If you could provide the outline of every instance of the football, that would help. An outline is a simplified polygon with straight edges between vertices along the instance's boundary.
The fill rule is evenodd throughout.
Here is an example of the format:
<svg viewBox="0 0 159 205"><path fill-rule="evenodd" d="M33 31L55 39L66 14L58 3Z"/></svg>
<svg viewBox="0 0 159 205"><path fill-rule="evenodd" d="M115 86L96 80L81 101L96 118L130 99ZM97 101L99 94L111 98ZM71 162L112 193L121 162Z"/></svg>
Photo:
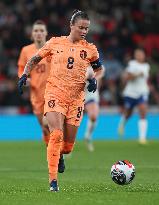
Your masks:
<svg viewBox="0 0 159 205"><path fill-rule="evenodd" d="M117 162L111 167L111 177L113 181L119 185L126 185L132 182L135 176L135 168L134 166L130 161L126 160L121 160Z"/></svg>

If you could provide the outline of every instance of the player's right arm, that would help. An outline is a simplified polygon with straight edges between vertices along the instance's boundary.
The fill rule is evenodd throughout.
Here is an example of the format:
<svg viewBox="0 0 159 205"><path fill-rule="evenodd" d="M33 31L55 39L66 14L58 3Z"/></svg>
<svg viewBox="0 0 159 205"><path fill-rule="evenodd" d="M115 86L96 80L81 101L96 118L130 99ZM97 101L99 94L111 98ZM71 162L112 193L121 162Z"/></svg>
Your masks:
<svg viewBox="0 0 159 205"><path fill-rule="evenodd" d="M40 49L38 51L26 64L24 70L24 71L21 77L18 82L18 89L20 94L24 93L23 92L22 87L27 84L26 83L27 79L30 74L30 73L41 60L47 56L50 55L51 51L51 46L50 46L52 38L51 40L47 41L45 45Z"/></svg>
<svg viewBox="0 0 159 205"><path fill-rule="evenodd" d="M36 65L42 60L42 57L38 54L37 54L31 58L27 63L25 66L24 70L23 75L26 75L28 77L29 76L31 71L35 66Z"/></svg>
<svg viewBox="0 0 159 205"><path fill-rule="evenodd" d="M28 76L32 70L33 69L35 68L35 64L36 65L44 58L50 55L51 53L51 45L54 38L51 38L50 40L46 42L44 46L40 49L38 51L27 63L25 66L23 74L27 75Z"/></svg>
<svg viewBox="0 0 159 205"><path fill-rule="evenodd" d="M41 61L42 57L37 54L31 58L27 63L24 69L23 73L18 82L18 90L20 94L23 94L23 89L22 89L25 84L26 86L27 79L31 71L35 66L37 64Z"/></svg>

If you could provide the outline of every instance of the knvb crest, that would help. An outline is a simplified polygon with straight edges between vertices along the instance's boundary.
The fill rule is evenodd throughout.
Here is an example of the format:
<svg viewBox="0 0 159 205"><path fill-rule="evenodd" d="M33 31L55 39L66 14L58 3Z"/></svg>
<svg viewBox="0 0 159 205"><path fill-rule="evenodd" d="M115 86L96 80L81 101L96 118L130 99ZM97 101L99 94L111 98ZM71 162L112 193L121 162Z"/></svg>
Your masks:
<svg viewBox="0 0 159 205"><path fill-rule="evenodd" d="M84 59L87 57L87 52L85 50L81 50L83 51L80 51L80 56L83 60Z"/></svg>
<svg viewBox="0 0 159 205"><path fill-rule="evenodd" d="M53 108L55 105L55 100L51 100L48 102L48 106L51 108Z"/></svg>

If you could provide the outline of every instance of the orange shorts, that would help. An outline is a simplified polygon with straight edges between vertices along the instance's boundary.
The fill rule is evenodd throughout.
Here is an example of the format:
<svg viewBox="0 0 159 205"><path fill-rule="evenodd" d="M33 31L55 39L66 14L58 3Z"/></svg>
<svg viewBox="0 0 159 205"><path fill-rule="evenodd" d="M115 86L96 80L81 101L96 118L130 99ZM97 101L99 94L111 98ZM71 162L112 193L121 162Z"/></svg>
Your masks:
<svg viewBox="0 0 159 205"><path fill-rule="evenodd" d="M70 103L67 102L67 104L65 101L58 98L54 96L53 98L53 96L48 98L46 96L45 100L44 111L44 115L48 112L57 112L63 114L65 117L65 122L72 125L77 126L79 126L81 122L83 116L84 104L84 100L78 99L80 100L76 100Z"/></svg>

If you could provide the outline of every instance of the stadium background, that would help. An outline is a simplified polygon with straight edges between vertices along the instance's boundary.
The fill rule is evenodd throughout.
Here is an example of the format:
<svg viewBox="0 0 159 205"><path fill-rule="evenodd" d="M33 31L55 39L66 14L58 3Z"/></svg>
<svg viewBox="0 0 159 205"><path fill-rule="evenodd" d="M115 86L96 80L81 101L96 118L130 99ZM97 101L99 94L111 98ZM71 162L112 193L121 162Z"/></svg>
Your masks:
<svg viewBox="0 0 159 205"><path fill-rule="evenodd" d="M121 76L128 62L132 57L134 49L139 46L144 48L147 54L147 59L151 66L150 83L151 92L149 101L150 107L148 117L149 122L148 135L149 138L158 138L159 129L158 125L159 121L158 108L159 97L158 93L159 79L159 29L158 25L159 19L159 4L157 0L117 0L109 1L102 0L98 1L92 0L82 0L78 1L70 0L34 0L0 0L0 32L1 36L0 41L0 139L6 140L17 139L41 139L41 132L37 122L33 115L29 101L29 92L28 88L21 98L17 91L17 61L20 50L24 45L31 43L30 36L31 27L33 22L38 19L44 20L48 27L49 34L48 39L52 36L67 35L69 31L69 20L73 10L76 8L87 11L91 20L91 28L88 37L88 39L96 44L100 53L101 59L107 70L102 81L102 85L100 89L100 96L101 114L98 121L98 125L94 133L94 139L117 139L117 126L119 119L119 113L122 107L122 102L121 93L122 89ZM126 134L125 139L132 138L137 138L137 115L135 114L126 127ZM86 116L85 116L78 134L78 139L82 139L85 126Z"/></svg>

